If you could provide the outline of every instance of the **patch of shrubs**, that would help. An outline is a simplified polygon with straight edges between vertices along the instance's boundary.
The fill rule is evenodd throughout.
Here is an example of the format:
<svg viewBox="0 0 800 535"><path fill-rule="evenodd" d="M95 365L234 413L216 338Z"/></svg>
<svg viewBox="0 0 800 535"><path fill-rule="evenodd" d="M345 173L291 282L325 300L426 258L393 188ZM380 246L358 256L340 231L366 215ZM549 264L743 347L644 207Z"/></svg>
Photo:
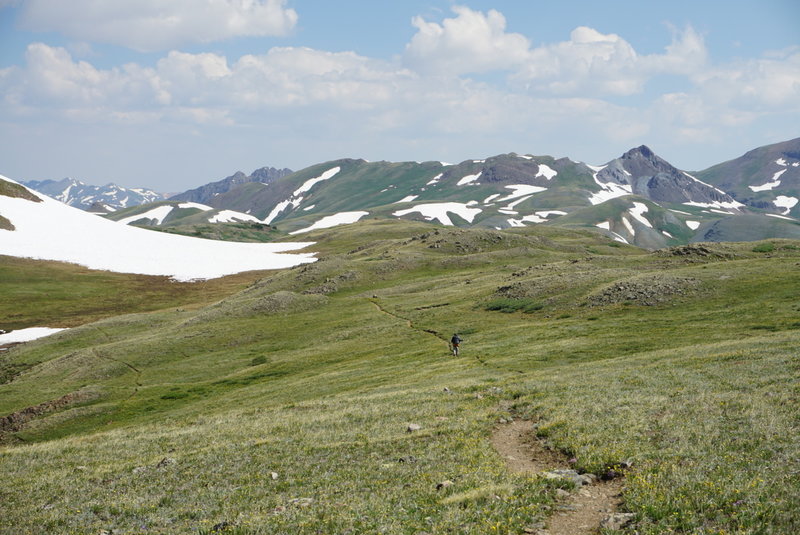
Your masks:
<svg viewBox="0 0 800 535"><path fill-rule="evenodd" d="M767 253L775 251L775 244L768 242L765 243L762 243L755 246L752 250L753 252L762 253Z"/></svg>
<svg viewBox="0 0 800 535"><path fill-rule="evenodd" d="M511 313L519 311L526 313L532 313L542 309L544 305L537 301L531 299L509 298L499 298L489 301L485 306L486 310L503 312L504 313Z"/></svg>

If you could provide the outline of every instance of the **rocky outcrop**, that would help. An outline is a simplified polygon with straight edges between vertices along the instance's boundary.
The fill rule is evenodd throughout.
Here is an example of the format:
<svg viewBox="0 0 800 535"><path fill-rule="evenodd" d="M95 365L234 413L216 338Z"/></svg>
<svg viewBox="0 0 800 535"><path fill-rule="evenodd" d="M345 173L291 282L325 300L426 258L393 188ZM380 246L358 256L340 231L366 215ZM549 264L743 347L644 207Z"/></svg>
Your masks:
<svg viewBox="0 0 800 535"><path fill-rule="evenodd" d="M226 178L170 197L170 200L193 202L204 204L208 204L216 196L227 192L239 185L254 182L266 184L290 174L294 171L286 168L282 169L278 169L271 167L262 167L247 175L240 171Z"/></svg>

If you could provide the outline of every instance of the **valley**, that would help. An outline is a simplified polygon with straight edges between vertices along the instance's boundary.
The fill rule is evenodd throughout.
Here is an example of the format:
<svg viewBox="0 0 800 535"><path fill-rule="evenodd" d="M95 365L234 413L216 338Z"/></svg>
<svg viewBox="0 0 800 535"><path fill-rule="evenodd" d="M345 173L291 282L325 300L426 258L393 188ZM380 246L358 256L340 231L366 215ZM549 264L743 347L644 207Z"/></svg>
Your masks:
<svg viewBox="0 0 800 535"><path fill-rule="evenodd" d="M511 422L563 455L577 472L616 479L623 487L619 510L636 515L627 529L643 533L792 533L798 526L797 377L799 242L777 239L754 243L702 243L649 251L626 245L593 231L539 225L504 230L446 227L421 222L366 219L354 224L307 232L318 261L280 270L246 273L198 283L171 283L185 290L165 293L158 305L131 299L128 312L115 308L100 320L93 309L110 307L101 295L85 291L66 331L0 353L6 374L0 388L0 415L13 415L29 407L42 407L30 420L3 428L0 452L2 532L228 533L543 533L567 494L580 492L567 480L511 471L492 443L493 432ZM84 276L112 294L135 277L87 271ZM41 291L42 282L17 276L15 285L0 285L5 304L10 292ZM450 357L445 341L455 331L465 340L459 358ZM24 311L31 325L48 310L45 301ZM1 268L10 275L30 268L4 256ZM47 267L50 284L72 274Z"/></svg>

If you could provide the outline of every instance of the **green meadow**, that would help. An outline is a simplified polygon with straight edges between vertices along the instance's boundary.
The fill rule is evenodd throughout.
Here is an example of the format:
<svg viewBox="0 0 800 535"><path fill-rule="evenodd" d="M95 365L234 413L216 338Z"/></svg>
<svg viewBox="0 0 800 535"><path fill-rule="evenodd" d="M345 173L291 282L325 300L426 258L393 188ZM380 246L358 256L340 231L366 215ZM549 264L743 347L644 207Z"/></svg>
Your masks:
<svg viewBox="0 0 800 535"><path fill-rule="evenodd" d="M591 232L543 226L501 231L448 228L408 222L370 220L309 234L320 261L284 271L249 273L201 283L181 284L158 278L93 272L73 266L0 258L0 326L69 325L69 330L0 353L0 417L39 408L0 427L0 534L179 533L295 534L532 533L553 513L557 490L570 484L511 472L489 441L500 419L524 419L543 441L573 458L578 471L624 477L623 509L637 515L627 534L787 534L800 532L799 360L800 324L800 242L781 240L753 243L697 244L654 252L630 247ZM449 355L447 340L457 331L464 340L459 358Z"/></svg>

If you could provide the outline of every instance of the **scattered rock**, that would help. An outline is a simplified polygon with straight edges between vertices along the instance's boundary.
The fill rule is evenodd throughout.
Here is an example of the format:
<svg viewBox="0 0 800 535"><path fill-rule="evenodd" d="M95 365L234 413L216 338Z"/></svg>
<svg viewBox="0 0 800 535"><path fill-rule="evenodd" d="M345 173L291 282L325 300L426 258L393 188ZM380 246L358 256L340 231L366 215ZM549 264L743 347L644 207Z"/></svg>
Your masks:
<svg viewBox="0 0 800 535"><path fill-rule="evenodd" d="M277 480L279 476L278 477L278 473L274 472L270 472L270 476L272 480Z"/></svg>
<svg viewBox="0 0 800 535"><path fill-rule="evenodd" d="M412 455L401 457L398 460L399 463L415 463L417 462L417 458Z"/></svg>
<svg viewBox="0 0 800 535"><path fill-rule="evenodd" d="M161 469L176 463L177 462L174 458L166 457L165 456L156 466L156 468Z"/></svg>
<svg viewBox="0 0 800 535"><path fill-rule="evenodd" d="M569 492L563 489L557 489L556 492L556 497L560 499L564 499L570 496Z"/></svg>
<svg viewBox="0 0 800 535"><path fill-rule="evenodd" d="M211 529L211 532L214 533L226 531L227 531L235 526L231 523L226 521L224 521L214 525Z"/></svg>
<svg viewBox="0 0 800 535"><path fill-rule="evenodd" d="M446 480L441 482L436 485L436 490L438 490L452 486L454 484L451 480Z"/></svg>
<svg viewBox="0 0 800 535"><path fill-rule="evenodd" d="M301 497L303 498L296 498L292 499L289 503L298 507L304 508L310 506L314 502L314 498Z"/></svg>
<svg viewBox="0 0 800 535"><path fill-rule="evenodd" d="M632 513L612 513L604 518L600 523L600 527L606 529L617 530L621 529L629 524L634 520L636 515Z"/></svg>
<svg viewBox="0 0 800 535"><path fill-rule="evenodd" d="M677 296L683 296L692 294L700 287L700 281L694 278L657 275L647 275L634 277L611 284L596 294L589 297L589 302L593 307L626 302L647 306L657 305L668 301Z"/></svg>
<svg viewBox="0 0 800 535"><path fill-rule="evenodd" d="M421 426L417 424L413 423L412 423L407 426L407 430L405 430L409 433L414 432L421 430Z"/></svg>
<svg viewBox="0 0 800 535"><path fill-rule="evenodd" d="M576 471L571 469L558 469L556 470L542 472L541 475L548 479L560 479L570 481L579 487L585 485L593 484L596 480L596 476L592 474L580 474Z"/></svg>

